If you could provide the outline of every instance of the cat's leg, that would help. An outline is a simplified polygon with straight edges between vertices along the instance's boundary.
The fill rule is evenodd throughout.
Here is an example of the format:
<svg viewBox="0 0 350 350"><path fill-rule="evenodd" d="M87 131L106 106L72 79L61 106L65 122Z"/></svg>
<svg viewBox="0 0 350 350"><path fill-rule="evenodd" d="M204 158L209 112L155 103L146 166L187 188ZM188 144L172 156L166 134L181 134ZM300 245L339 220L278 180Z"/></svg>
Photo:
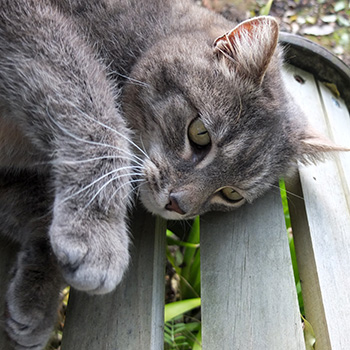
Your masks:
<svg viewBox="0 0 350 350"><path fill-rule="evenodd" d="M25 244L30 237L31 230L25 228L34 220L38 221L46 220L46 235L51 221L51 214L52 204L54 199L50 182L49 174L39 173L35 171L0 171L0 234L21 245Z"/></svg>
<svg viewBox="0 0 350 350"><path fill-rule="evenodd" d="M6 297L6 312L5 317L6 327L6 331L12 342L16 350L42 350L47 342L51 334L58 315L59 295L63 284L63 280L47 236L44 234L38 234L37 230L19 253L17 261L12 271L13 275L9 285Z"/></svg>
<svg viewBox="0 0 350 350"><path fill-rule="evenodd" d="M51 174L55 195L53 210L53 220L49 230L51 244L65 278L74 287L96 293L108 292L118 284L128 264L129 256L128 248L129 240L125 224L131 175L137 168L130 165L131 153L128 139L129 134L122 117L115 105L116 90L106 77L105 69L69 20L38 2L30 1L15 3L8 1L8 5L0 8L0 102L6 106L7 118L15 121L32 143L52 161Z"/></svg>
<svg viewBox="0 0 350 350"><path fill-rule="evenodd" d="M14 173L0 173L0 232L20 244L21 248L14 266L11 272L11 278L6 297L6 310L5 320L6 330L16 350L33 349L38 349L42 350L50 335L57 316L57 309L60 289L63 281L56 259L50 246L48 231L51 220L50 210L52 202L48 177L34 172L23 171Z"/></svg>

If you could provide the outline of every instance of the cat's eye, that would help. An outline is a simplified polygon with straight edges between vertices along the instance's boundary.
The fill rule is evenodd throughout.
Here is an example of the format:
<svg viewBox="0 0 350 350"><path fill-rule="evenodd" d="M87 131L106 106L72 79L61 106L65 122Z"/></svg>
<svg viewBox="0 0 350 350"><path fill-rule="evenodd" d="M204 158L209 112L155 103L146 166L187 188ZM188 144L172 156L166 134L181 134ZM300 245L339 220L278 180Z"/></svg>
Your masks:
<svg viewBox="0 0 350 350"><path fill-rule="evenodd" d="M197 118L190 124L188 131L188 136L191 141L196 145L201 147L205 147L211 143L210 135L209 135L208 131L201 120Z"/></svg>
<svg viewBox="0 0 350 350"><path fill-rule="evenodd" d="M231 202L232 202L236 203L241 201L244 197L237 192L237 191L230 187L226 187L222 189L221 192L225 198Z"/></svg>

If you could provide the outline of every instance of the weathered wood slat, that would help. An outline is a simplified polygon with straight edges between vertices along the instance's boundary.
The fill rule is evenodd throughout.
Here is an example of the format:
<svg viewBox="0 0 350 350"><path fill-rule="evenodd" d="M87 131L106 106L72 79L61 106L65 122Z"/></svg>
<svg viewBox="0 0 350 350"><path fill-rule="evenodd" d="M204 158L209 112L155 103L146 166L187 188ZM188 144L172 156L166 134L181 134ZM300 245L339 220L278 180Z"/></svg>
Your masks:
<svg viewBox="0 0 350 350"><path fill-rule="evenodd" d="M234 213L210 213L201 218L201 255L202 287L202 326L203 350L278 350L282 349L295 350L305 349L297 300L287 236L279 191L276 189L251 205L247 205Z"/></svg>
<svg viewBox="0 0 350 350"><path fill-rule="evenodd" d="M317 350L341 350L349 348L350 338L350 244L350 219L348 190L350 154L337 155L321 164L299 167L300 179L304 202L296 198L290 197L290 206L299 270L302 283L302 287L306 316L315 330ZM313 78L306 73L292 68L295 73L301 75L305 80L305 84L299 84L291 78L288 83L288 87L316 128L324 133L328 133L335 141L349 146L350 134L349 115L342 101L334 98L330 92L323 85L313 81ZM306 94L313 95L313 99L304 98ZM298 191L298 187L293 187L292 191ZM320 96L318 102L314 96Z"/></svg>
<svg viewBox="0 0 350 350"><path fill-rule="evenodd" d="M332 140L339 145L350 148L350 116L347 107L342 99L334 97L332 93L321 83L319 87L320 92L324 108L324 114L328 132ZM346 199L350 208L350 153L344 152L339 152L334 159L337 164L340 178ZM349 89L350 91L350 84Z"/></svg>
<svg viewBox="0 0 350 350"><path fill-rule="evenodd" d="M85 293L72 291L69 301L67 318L63 336L62 350L92 349L105 350L161 350L163 346L164 306L165 242L165 221L155 218L140 209L133 215L132 226L133 246L131 251L132 261L126 277L113 293L102 296L90 296Z"/></svg>

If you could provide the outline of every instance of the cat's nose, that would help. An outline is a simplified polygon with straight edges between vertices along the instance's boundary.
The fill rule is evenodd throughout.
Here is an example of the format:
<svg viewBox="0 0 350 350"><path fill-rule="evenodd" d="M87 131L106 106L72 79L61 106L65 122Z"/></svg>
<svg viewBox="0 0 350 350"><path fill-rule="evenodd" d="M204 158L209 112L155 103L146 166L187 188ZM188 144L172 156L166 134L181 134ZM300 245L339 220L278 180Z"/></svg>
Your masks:
<svg viewBox="0 0 350 350"><path fill-rule="evenodd" d="M179 205L175 194L171 193L169 196L169 202L170 203L166 204L165 209L170 211L174 211L182 215L183 215L186 213Z"/></svg>

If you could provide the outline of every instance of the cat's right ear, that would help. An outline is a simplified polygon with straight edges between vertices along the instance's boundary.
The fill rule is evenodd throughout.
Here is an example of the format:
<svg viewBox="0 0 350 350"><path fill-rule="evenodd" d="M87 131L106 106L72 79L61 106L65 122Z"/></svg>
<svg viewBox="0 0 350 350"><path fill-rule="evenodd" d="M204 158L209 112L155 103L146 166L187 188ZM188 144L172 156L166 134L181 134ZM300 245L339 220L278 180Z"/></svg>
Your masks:
<svg viewBox="0 0 350 350"><path fill-rule="evenodd" d="M261 16L242 22L229 32L218 38L214 42L214 51L218 58L223 59L224 63L228 68L249 79L253 79L253 81L260 85L263 80L266 71L277 46L279 29L277 21L273 17L267 16Z"/></svg>

